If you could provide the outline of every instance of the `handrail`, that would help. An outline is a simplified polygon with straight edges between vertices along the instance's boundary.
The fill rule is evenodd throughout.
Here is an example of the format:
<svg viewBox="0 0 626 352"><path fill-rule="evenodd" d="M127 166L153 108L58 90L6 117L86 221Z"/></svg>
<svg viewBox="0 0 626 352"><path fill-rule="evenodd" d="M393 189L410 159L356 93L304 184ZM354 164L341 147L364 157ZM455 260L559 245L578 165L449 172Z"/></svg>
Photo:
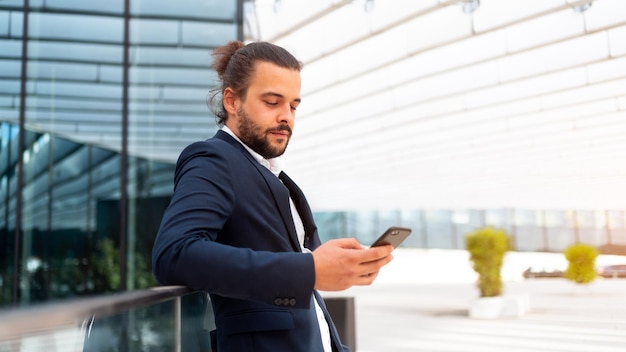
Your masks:
<svg viewBox="0 0 626 352"><path fill-rule="evenodd" d="M126 311L132 308L136 308L158 303L196 292L184 286L160 286L147 289L125 292L88 298L82 298L56 303L51 303L38 306L16 308L0 311L0 340L15 339L43 332L66 327L76 327L78 322L82 322L95 316L107 316Z"/></svg>

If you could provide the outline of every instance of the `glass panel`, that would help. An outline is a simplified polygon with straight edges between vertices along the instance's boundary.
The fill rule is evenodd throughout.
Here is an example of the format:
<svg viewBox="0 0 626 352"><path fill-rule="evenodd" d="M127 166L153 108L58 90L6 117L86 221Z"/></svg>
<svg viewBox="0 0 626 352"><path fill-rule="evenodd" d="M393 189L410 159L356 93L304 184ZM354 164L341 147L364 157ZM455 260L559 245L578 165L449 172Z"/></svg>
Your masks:
<svg viewBox="0 0 626 352"><path fill-rule="evenodd" d="M187 22L182 22L182 45L189 46L207 46L205 45L216 46L223 45L229 40L235 39L237 36L237 28L234 24L211 23Z"/></svg>
<svg viewBox="0 0 626 352"><path fill-rule="evenodd" d="M38 41L36 42L31 42L28 49L30 58L40 60L52 64L64 62L89 63L98 64L98 69L100 70L111 67L106 64L121 65L123 58L123 47L118 44L96 43L73 43L61 41L43 42ZM119 82L121 82L121 72L118 77Z"/></svg>
<svg viewBox="0 0 626 352"><path fill-rule="evenodd" d="M357 211L348 213L348 233L350 237L354 237L358 239L360 243L365 244L372 243L377 237L376 228L376 213L372 211Z"/></svg>
<svg viewBox="0 0 626 352"><path fill-rule="evenodd" d="M20 244L23 270L20 280L20 300L24 303L38 300L119 290L120 286L120 229L120 164L122 108L124 0L92 3L76 0L32 0L30 4L28 42L25 121L27 129L23 156L25 164L21 223L23 238ZM237 1L222 2L195 0L178 3L159 1L130 1L133 18L131 22L129 130L129 214L128 262L130 287L144 287L154 284L150 269L151 243L172 189L173 163L182 148L193 141L211 136L215 131L205 100L215 81L215 74L209 69L211 47L237 38ZM23 1L5 0L0 4L0 121L14 123L2 125L0 157L0 195L4 200L0 207L0 256L0 305L12 301L16 192L17 128L19 113L23 19Z"/></svg>
<svg viewBox="0 0 626 352"><path fill-rule="evenodd" d="M22 48L22 43L17 32L13 32L14 27L12 21L21 24L23 15L20 10L23 5L23 1L14 0L2 2L0 10L0 56L4 59L0 61L0 111L0 306L9 305L13 303L14 273L16 256L15 245L16 223L15 224L17 183L16 179L16 163L18 159L18 137L19 129L14 125L3 122L7 121L17 122L20 104L19 100L21 67L20 56Z"/></svg>
<svg viewBox="0 0 626 352"><path fill-rule="evenodd" d="M626 245L626 211L620 210L612 210L607 212L607 214L610 232L610 243L614 245Z"/></svg>
<svg viewBox="0 0 626 352"><path fill-rule="evenodd" d="M507 209L486 209L485 212L485 221L487 226L492 226L498 228L502 228L510 232L511 227L513 222L511 210Z"/></svg>
<svg viewBox="0 0 626 352"><path fill-rule="evenodd" d="M30 0L30 7L35 8L44 7L51 10L79 11L87 13L96 13L123 14L123 0L112 0L104 2L99 2L95 3L91 2L87 2L80 0L35 0L37 1Z"/></svg>
<svg viewBox="0 0 626 352"><path fill-rule="evenodd" d="M96 199L104 199L116 194L119 187L119 159L111 157L113 153L55 138L50 138L48 134L36 134L28 132L27 137L27 146L25 154L25 173L23 217L23 250L25 271L22 278L22 301L33 301L76 294L84 294L99 290L116 289L110 283L115 277L115 271L103 261L90 256L100 252L111 258L118 258L113 245L98 251L102 244L94 239ZM3 146L2 150L3 170L2 193L5 199L15 196L9 188L16 183L7 180L13 172L6 169L8 155L16 153L7 152L13 145L8 142L10 125L3 126ZM13 247L11 226L13 198L4 203L2 214L3 226L3 240L3 249L12 251ZM109 224L113 215L101 212L100 226ZM3 260L3 282L8 278L7 270L11 264ZM9 253L2 258L7 259L12 257ZM111 236L117 236L120 231L115 231Z"/></svg>
<svg viewBox="0 0 626 352"><path fill-rule="evenodd" d="M540 226L542 222L541 217L541 212L537 210L523 209L516 209L514 213L514 224L517 226Z"/></svg>
<svg viewBox="0 0 626 352"><path fill-rule="evenodd" d="M106 231L120 211L116 208L112 210L100 206L110 196L119 196L119 159L114 153L45 134L26 133L27 141L24 157L25 164L24 175L22 221L22 252L25 270L21 278L21 301L25 303L50 299L119 290L119 255L116 244L119 234L118 230L110 232Z"/></svg>
<svg viewBox="0 0 626 352"><path fill-rule="evenodd" d="M21 63L16 60L0 60L0 76L15 79L19 79L21 70Z"/></svg>
<svg viewBox="0 0 626 352"><path fill-rule="evenodd" d="M10 124L4 123L0 123L0 306L9 305L13 300L12 287L13 289L15 250L15 200L16 184L15 180L16 176L15 163L17 159L17 145L18 129Z"/></svg>
<svg viewBox="0 0 626 352"><path fill-rule="evenodd" d="M452 220L454 228L454 248L459 249L465 249L465 235L476 229L480 228L484 226L484 211L473 209L466 209L462 210L455 210L452 215Z"/></svg>
<svg viewBox="0 0 626 352"><path fill-rule="evenodd" d="M516 241L515 245L517 250L522 251L544 251L545 249L544 236L540 227L536 226L516 226L515 231L515 237Z"/></svg>
<svg viewBox="0 0 626 352"><path fill-rule="evenodd" d="M175 1L167 0L131 0L131 14L152 17L161 17L165 16L173 18L189 18L216 21L214 22L225 21L232 21L236 18L237 6L237 1L218 1L196 0Z"/></svg>
<svg viewBox="0 0 626 352"><path fill-rule="evenodd" d="M516 241L515 246L519 251L543 251L546 247L542 224L541 214L538 210L516 209L513 216L514 224L514 232Z"/></svg>
<svg viewBox="0 0 626 352"><path fill-rule="evenodd" d="M569 246L576 243L574 231L571 229L560 227L554 228L546 228L548 238L547 239L547 248L541 250L545 250L553 252L562 252Z"/></svg>
<svg viewBox="0 0 626 352"><path fill-rule="evenodd" d="M452 211L448 210L443 210L427 210L425 213L427 248L436 248L447 249L456 248L451 216L452 216Z"/></svg>
<svg viewBox="0 0 626 352"><path fill-rule="evenodd" d="M211 80L203 83L208 84L213 84L216 76L212 70L207 69L209 52L206 48L196 49L192 48L172 47L173 48L160 47L134 46L130 48L131 56L131 64L139 66L158 66L160 65L173 67L181 64L185 67L190 67L205 70L207 75L211 75Z"/></svg>
<svg viewBox="0 0 626 352"><path fill-rule="evenodd" d="M606 227L603 227L604 219L598 217L595 211L589 210L580 210L576 211L579 235L579 242L598 247L606 244L608 240L606 231Z"/></svg>
<svg viewBox="0 0 626 352"><path fill-rule="evenodd" d="M580 242L591 245L595 247L599 247L605 245L607 242L606 232L601 229L589 228L580 228L579 231Z"/></svg>
<svg viewBox="0 0 626 352"><path fill-rule="evenodd" d="M123 19L109 16L101 16L81 14L53 13L41 13L31 12L29 20L29 38L34 38L46 40L54 40L74 42L81 41L111 43L121 43L123 38Z"/></svg>
<svg viewBox="0 0 626 352"><path fill-rule="evenodd" d="M11 11L9 14L9 23L8 21L9 28L8 32L12 38L17 38L22 39L23 35L22 30L23 32L23 21L24 13L21 11Z"/></svg>
<svg viewBox="0 0 626 352"><path fill-rule="evenodd" d="M347 214L344 212L317 212L313 214L315 222L318 228L318 233L322 242L324 242L330 239L349 237L346 232L347 226Z"/></svg>
<svg viewBox="0 0 626 352"><path fill-rule="evenodd" d="M105 131L120 135L122 83L122 42L123 34L122 1L115 1L104 4L54 0L43 3L33 2L29 19L29 38L36 39L28 42L28 96L26 101L25 122L27 127L34 128L44 133L26 132L22 216L22 257L24 270L20 279L20 301L24 303L115 290L119 288L119 267L110 266L109 258L119 259L112 238L119 238L119 231L108 238L98 236L98 228L108 223L108 218L98 223L97 204L102 199L119 193L119 160L109 166L105 189L99 184L98 171L101 162L111 162L113 152L97 151L90 144L105 139ZM102 74L103 70L114 66L118 68L115 76ZM81 134L90 129L98 131L87 138ZM14 25L13 30L21 35L21 30ZM73 136L74 141L61 136ZM89 139L89 144L82 144L85 139ZM107 157L98 159L98 155Z"/></svg>
<svg viewBox="0 0 626 352"><path fill-rule="evenodd" d="M171 178L174 172L174 164L166 163L161 163L145 159L135 158L130 158L129 163L129 208L128 267L128 289L139 289L151 287L157 285L151 270L151 254L155 236L158 231L160 220L169 203L172 186Z"/></svg>
<svg viewBox="0 0 626 352"><path fill-rule="evenodd" d="M400 225L404 227L412 228L412 233L405 241L403 245L407 247L418 248L424 248L426 244L425 242L424 229L424 212L420 210L404 210L400 213L401 219Z"/></svg>
<svg viewBox="0 0 626 352"><path fill-rule="evenodd" d="M377 211L377 221L376 238L391 226L399 226L400 220L400 212L396 210L390 210L386 211ZM369 245L369 243L366 244Z"/></svg>
<svg viewBox="0 0 626 352"><path fill-rule="evenodd" d="M545 210L545 230L547 234L547 250L555 252L561 252L568 246L576 242L575 234L576 230L575 213L571 211L553 210Z"/></svg>
<svg viewBox="0 0 626 352"><path fill-rule="evenodd" d="M179 29L178 21L174 20L151 20L138 18L138 19L131 19L131 43L141 45L178 45Z"/></svg>
<svg viewBox="0 0 626 352"><path fill-rule="evenodd" d="M81 312L68 307L67 316L75 319L64 322L57 320L58 324L50 329L38 329L30 332L16 329L15 333L22 334L12 338L6 338L0 341L0 351L72 351L95 352L121 351L134 352L157 351L210 351L208 330L214 329L212 308L205 293L198 292L142 307L143 302L131 301L128 310L115 314L98 314L81 317ZM104 308L114 310L118 308L114 301L110 306ZM24 323L21 329L29 329Z"/></svg>
<svg viewBox="0 0 626 352"><path fill-rule="evenodd" d="M130 4L133 16L130 21L129 114L128 159L128 265L129 289L142 288L155 283L151 273L151 250L162 214L167 206L172 190L173 164L184 147L193 142L211 137L218 128L205 102L210 90L214 88L216 75L210 68L212 47L237 39L235 1L221 2L194 0L181 2L132 0Z"/></svg>

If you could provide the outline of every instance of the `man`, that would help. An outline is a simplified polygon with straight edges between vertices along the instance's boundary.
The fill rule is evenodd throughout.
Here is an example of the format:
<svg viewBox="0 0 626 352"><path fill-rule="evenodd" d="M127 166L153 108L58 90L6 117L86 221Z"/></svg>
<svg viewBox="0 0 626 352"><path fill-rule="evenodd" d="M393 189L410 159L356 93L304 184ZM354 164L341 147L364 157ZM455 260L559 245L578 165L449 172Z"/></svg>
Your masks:
<svg viewBox="0 0 626 352"><path fill-rule="evenodd" d="M370 285L376 277L378 271L392 259L390 246L365 249L353 238L337 239L321 244L310 208L302 192L288 176L280 170L277 158L285 151L294 126L295 112L301 100L300 62L284 49L269 43L252 43L248 45L235 41L214 50L214 66L222 83L219 93L222 99L215 114L223 127L212 139L192 144L181 153L175 171L175 187L171 202L163 217L153 250L153 269L159 283L186 285L193 289L209 292L215 315L216 331L212 332L212 344L219 352L272 351L349 351L341 342L331 319L317 290L338 291L357 285Z"/></svg>

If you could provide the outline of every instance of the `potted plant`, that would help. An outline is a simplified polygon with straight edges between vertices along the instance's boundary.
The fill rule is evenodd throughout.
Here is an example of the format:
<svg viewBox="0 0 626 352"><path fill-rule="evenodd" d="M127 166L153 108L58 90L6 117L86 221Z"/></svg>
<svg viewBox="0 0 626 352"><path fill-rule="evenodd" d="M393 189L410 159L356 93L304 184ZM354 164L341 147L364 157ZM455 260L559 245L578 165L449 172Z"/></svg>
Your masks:
<svg viewBox="0 0 626 352"><path fill-rule="evenodd" d="M595 269L595 261L598 255L598 251L592 246L579 243L580 244L575 244L568 247L564 250L564 254L568 262L568 266L564 274L565 278L577 284L588 284L594 281L598 275Z"/></svg>
<svg viewBox="0 0 626 352"><path fill-rule="evenodd" d="M472 306L470 310L470 317L479 318L495 318L501 316L504 309L504 301L501 296L503 291L503 282L501 273L504 257L510 246L509 236L503 230L490 227L483 227L475 230L465 236L466 249L469 253L473 269L478 275L477 286L480 293L480 297Z"/></svg>

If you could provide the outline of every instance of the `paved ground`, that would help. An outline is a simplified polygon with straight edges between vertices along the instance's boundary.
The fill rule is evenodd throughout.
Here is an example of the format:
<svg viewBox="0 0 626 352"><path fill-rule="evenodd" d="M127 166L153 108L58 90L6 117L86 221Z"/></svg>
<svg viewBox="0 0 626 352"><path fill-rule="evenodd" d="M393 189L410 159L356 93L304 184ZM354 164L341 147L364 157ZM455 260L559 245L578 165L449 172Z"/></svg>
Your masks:
<svg viewBox="0 0 626 352"><path fill-rule="evenodd" d="M402 265L395 264L381 273L380 280L370 287L356 287L337 295L354 296L356 306L357 352L393 352L418 351L441 352L528 352L532 351L561 352L626 352L626 279L599 279L588 286L578 286L564 279L507 280L505 288L507 295L529 295L530 311L521 318L486 320L468 318L468 309L478 293L466 268L458 268L458 277L448 276L446 280L435 280L435 276L424 275L427 279L418 279L419 273L429 267L405 266L421 260L416 258L425 253L404 253L396 257ZM442 262L463 263L457 259L461 253L451 257L447 254L441 258ZM521 260L516 263L527 265L528 258ZM448 268L442 269L450 272L455 270ZM546 257L547 261L555 260Z"/></svg>
<svg viewBox="0 0 626 352"><path fill-rule="evenodd" d="M468 308L477 295L473 286L469 284L385 284L349 290L355 296L357 327L357 352L413 351L480 352L550 351L559 352L599 352L626 351L626 279L611 279L599 280L591 286L582 289L562 279L535 279L522 282L508 283L507 293L524 293L530 296L530 311L521 318L513 319L481 320L468 318Z"/></svg>

